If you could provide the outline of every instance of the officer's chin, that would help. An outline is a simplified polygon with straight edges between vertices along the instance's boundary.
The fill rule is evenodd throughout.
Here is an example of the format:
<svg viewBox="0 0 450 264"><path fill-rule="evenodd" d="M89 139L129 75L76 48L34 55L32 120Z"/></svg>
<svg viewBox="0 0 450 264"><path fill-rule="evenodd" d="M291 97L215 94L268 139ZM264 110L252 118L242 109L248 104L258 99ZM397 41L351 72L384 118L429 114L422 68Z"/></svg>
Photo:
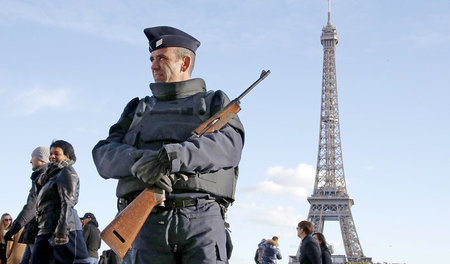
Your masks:
<svg viewBox="0 0 450 264"><path fill-rule="evenodd" d="M166 77L164 75L160 74L155 74L153 75L155 83L163 83L168 81Z"/></svg>

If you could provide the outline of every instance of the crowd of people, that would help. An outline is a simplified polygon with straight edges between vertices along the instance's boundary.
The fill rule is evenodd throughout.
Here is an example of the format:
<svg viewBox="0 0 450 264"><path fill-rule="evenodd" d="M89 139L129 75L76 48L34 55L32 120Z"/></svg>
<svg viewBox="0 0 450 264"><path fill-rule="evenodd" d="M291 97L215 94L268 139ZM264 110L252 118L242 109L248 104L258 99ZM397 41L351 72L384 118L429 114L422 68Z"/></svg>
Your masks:
<svg viewBox="0 0 450 264"><path fill-rule="evenodd" d="M148 40L152 75L155 82L149 85L153 95L140 99L136 97L127 104L117 123L112 125L109 136L94 146L92 153L94 163L101 177L118 180L116 195L119 213L147 187L159 188L165 195L165 202L152 211L121 263L228 263L233 247L225 216L227 208L234 200L240 160L244 142L244 128L236 114L227 123L214 122L194 137L191 132L228 105L231 101L223 91L206 90L206 84L202 78L191 79L197 49L201 42L184 31L168 26L145 28L144 33ZM79 187L79 178L73 166L76 161L75 153L71 144L62 140L52 142L49 150L42 146L32 154L33 173L31 178L32 185L27 202L14 223L8 223L12 218L7 214L2 222L1 247L1 264L12 263L8 256L7 247L8 241L19 236L26 244L22 252L24 263L96 263L99 240L90 238L94 233L97 237L97 223L93 214L88 213L80 220L74 207L78 203ZM18 233L28 226L33 230L25 235Z"/></svg>
<svg viewBox="0 0 450 264"><path fill-rule="evenodd" d="M165 203L154 207L122 261L126 264L173 263L183 264L194 263L227 263L231 256L233 245L225 218L228 206L234 201L240 161L244 142L244 128L237 115L216 129L216 119L199 134L191 133L228 105L231 101L223 91L207 91L205 81L200 78L191 79L197 49L201 42L184 31L168 26L145 28L144 33L149 43L151 69L155 82L150 84L152 95L141 99L136 97L127 104L117 123L112 125L107 138L99 141L92 150L93 160L99 174L102 178L118 180L116 192L119 213L147 187L159 188L165 195ZM78 201L80 184L78 175L73 166L76 161L75 149L68 141L56 140L48 147L38 147L32 153L31 188L25 205L13 222L10 214L2 215L0 228L1 264L29 263L33 264L54 263L98 263L98 250L101 244L96 216L88 212L80 219L75 207ZM311 235L314 229L310 222L303 221L298 224L298 235L302 240L299 259L301 263L327 263L330 256L323 235L315 234L316 241ZM260 242L255 257L255 263L274 263L282 258L277 236Z"/></svg>
<svg viewBox="0 0 450 264"><path fill-rule="evenodd" d="M95 264L99 261L97 251L100 247L100 233L95 217L92 213L88 213L80 219L74 206L78 203L79 185L79 179L75 169L71 166L77 161L73 146L69 142L62 140L57 140L51 143L50 148L40 146L33 150L30 161L32 170L31 178L31 186L26 203L14 221L10 214L6 213L2 215L0 229L0 240L1 244L0 259L0 264L13 264L70 263L87 263Z"/></svg>
<svg viewBox="0 0 450 264"><path fill-rule="evenodd" d="M300 221L297 226L297 235L301 240L299 248L297 252L296 259L301 264L332 264L331 253L324 235L318 232L313 233L314 231L314 227L312 223L308 221ZM277 236L273 236L272 239L262 239L255 253L254 260L256 264L275 264L278 260L282 259L281 250L280 252Z"/></svg>

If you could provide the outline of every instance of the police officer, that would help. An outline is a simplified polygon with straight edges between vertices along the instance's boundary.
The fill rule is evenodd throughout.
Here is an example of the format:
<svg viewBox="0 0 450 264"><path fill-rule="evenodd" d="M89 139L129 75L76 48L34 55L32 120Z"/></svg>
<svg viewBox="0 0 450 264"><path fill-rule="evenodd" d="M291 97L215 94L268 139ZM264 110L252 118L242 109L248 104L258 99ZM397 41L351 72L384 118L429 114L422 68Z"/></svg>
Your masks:
<svg viewBox="0 0 450 264"><path fill-rule="evenodd" d="M207 91L205 83L201 78L190 79L194 65L196 49L200 46L200 42L190 35L176 28L165 26L146 28L144 32L149 41L151 68L155 83L149 84L153 95L142 99L136 98L132 99L125 108L118 122L110 128L109 136L105 140L101 140L93 149L93 158L99 173L103 178L119 179L116 191L119 208L122 209L134 199L145 187L156 186L166 191L166 200L163 206L155 207L145 223L124 259L124 263L228 263L227 245L230 241L224 227L223 211L233 201L238 173L238 167L244 141L244 132L243 127L237 116L218 131L198 137L191 137L191 132L199 125L228 104L230 100L222 91Z"/></svg>

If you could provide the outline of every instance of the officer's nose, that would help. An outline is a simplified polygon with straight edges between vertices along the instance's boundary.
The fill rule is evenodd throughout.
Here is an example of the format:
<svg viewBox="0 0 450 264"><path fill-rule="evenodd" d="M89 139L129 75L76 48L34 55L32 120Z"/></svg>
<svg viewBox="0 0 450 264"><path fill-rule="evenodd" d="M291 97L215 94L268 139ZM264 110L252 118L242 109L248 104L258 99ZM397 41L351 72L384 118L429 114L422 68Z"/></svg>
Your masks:
<svg viewBox="0 0 450 264"><path fill-rule="evenodd" d="M159 69L159 65L155 59L152 63L151 68L152 70L156 70Z"/></svg>

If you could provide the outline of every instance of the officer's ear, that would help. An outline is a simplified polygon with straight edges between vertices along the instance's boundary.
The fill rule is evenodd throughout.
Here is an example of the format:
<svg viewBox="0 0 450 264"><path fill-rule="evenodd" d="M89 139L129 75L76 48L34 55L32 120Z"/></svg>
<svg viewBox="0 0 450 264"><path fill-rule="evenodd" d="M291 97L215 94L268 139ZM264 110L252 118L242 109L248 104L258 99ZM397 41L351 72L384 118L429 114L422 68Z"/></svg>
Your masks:
<svg viewBox="0 0 450 264"><path fill-rule="evenodd" d="M182 72L186 72L189 68L191 64L191 58L189 56L185 56L181 59L183 60L183 65L182 63L181 70Z"/></svg>

